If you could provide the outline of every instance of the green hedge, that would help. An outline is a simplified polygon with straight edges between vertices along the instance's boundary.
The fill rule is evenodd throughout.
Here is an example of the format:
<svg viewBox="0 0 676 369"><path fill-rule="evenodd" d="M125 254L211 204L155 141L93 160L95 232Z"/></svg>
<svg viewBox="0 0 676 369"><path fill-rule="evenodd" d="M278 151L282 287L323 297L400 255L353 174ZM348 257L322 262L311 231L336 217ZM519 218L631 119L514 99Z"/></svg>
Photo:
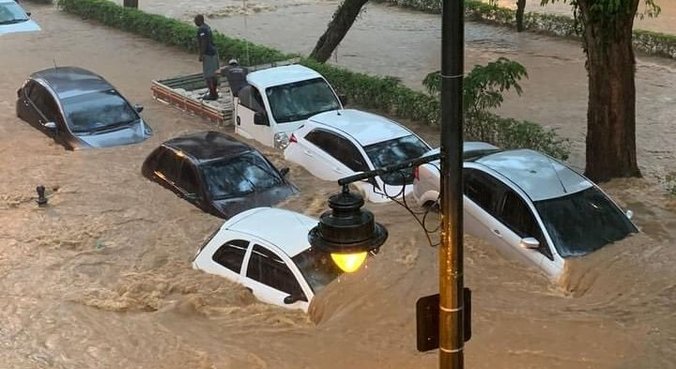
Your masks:
<svg viewBox="0 0 676 369"><path fill-rule="evenodd" d="M526 30L561 37L580 37L574 19L568 16L532 12L524 13L524 26ZM648 55L666 57L676 59L676 36L667 34L642 30L633 30L633 43L635 49ZM516 14L515 10L504 8L474 0L465 0L465 15L466 19L504 26L515 27L516 23ZM435 13L441 13L441 0L371 0L380 3L386 3L421 11Z"/></svg>
<svg viewBox="0 0 676 369"><path fill-rule="evenodd" d="M381 110L398 117L423 122L429 125L438 126L440 114L440 103L438 98L408 88L395 78L373 76L326 64L322 64L310 59L302 59L300 63L318 71L339 91L348 95L353 103L360 106ZM195 27L189 24L162 16L145 13L136 9L122 7L106 0L59 0L58 4L61 9L83 17L99 21L109 26L144 36L165 44L179 47L191 51L196 51ZM551 130L546 130L534 123L522 122L493 116L495 131L490 136L492 143L505 148L524 147L538 149L556 157L566 159L568 154L568 143L561 139ZM219 51L219 56L225 60L247 54L250 56L249 64L261 64L288 59L295 56L266 47L256 45L247 41L231 38L214 31L214 41ZM467 122L467 133L472 132L471 122Z"/></svg>

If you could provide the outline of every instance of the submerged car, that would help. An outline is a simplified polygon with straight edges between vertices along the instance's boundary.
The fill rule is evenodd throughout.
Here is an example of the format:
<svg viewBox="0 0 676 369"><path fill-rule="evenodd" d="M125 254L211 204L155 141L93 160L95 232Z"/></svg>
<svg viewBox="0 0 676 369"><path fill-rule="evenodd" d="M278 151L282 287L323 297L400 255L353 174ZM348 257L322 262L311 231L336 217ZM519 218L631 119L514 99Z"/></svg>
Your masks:
<svg viewBox="0 0 676 369"><path fill-rule="evenodd" d="M318 224L318 220L298 213L287 210L264 207L249 210L239 214L224 223L203 245L196 254L192 264L194 268L229 279L246 287L261 301L287 308L307 311L311 301L316 294L342 273L335 265L328 255L315 251L308 242L308 231Z"/></svg>
<svg viewBox="0 0 676 369"><path fill-rule="evenodd" d="M284 168L280 171L262 154L251 146L225 134L213 131L190 134L168 140L155 149L145 160L142 167L142 174L149 179L160 184L206 212L225 219L249 209L262 206L271 206L298 192L295 186L285 178L289 168Z"/></svg>
<svg viewBox="0 0 676 369"><path fill-rule="evenodd" d="M139 105L133 106L104 78L90 71L76 67L56 67L33 73L17 91L16 115L68 149L97 148L137 143L143 141L152 135L152 131L139 114L144 108Z"/></svg>
<svg viewBox="0 0 676 369"><path fill-rule="evenodd" d="M531 150L501 150L491 144L474 144L484 149L466 150L463 167L464 205L464 228L467 232L484 240L542 270L551 278L555 280L561 276L567 259L588 254L638 231L637 227L631 222L631 212L625 212L593 182L564 164L542 153ZM434 203L439 196L439 161L421 165L416 171L413 195L420 205Z"/></svg>
<svg viewBox="0 0 676 369"><path fill-rule="evenodd" d="M41 29L37 23L30 18L30 12L26 12L15 0L0 0L0 36L11 33L24 32L40 31Z"/></svg>
<svg viewBox="0 0 676 369"><path fill-rule="evenodd" d="M284 153L286 159L302 166L313 175L325 180L335 180L361 172L396 164L421 157L431 151L431 147L414 133L398 123L378 115L351 109L345 109L322 113L312 117L300 128L291 135ZM412 170L380 175L371 180L355 183L358 190L368 202L389 202L391 197L396 197L407 194L410 190L413 179Z"/></svg>

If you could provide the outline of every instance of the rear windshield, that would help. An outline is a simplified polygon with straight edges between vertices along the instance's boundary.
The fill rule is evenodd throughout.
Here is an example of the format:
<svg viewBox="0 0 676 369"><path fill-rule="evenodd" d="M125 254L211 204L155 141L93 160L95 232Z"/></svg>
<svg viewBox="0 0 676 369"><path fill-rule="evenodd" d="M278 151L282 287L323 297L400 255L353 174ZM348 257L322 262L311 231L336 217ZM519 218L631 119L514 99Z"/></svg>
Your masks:
<svg viewBox="0 0 676 369"><path fill-rule="evenodd" d="M566 196L552 199L533 202L554 244L561 257L581 256L597 250L607 244L623 239L628 235L637 231L635 227L621 210L596 187L591 188Z"/></svg>
<svg viewBox="0 0 676 369"><path fill-rule="evenodd" d="M415 135L410 135L378 143L363 147L375 168L379 168L400 163L404 161L415 159L420 157L430 150L430 147ZM381 175L381 178L385 184L392 185L401 185L413 183L413 168L407 170L398 172Z"/></svg>
<svg viewBox="0 0 676 369"><path fill-rule="evenodd" d="M73 133L88 133L109 129L134 123L139 117L135 110L114 90L93 92L66 98L62 100L64 111L66 115L67 124Z"/></svg>
<svg viewBox="0 0 676 369"><path fill-rule="evenodd" d="M282 185L284 181L275 169L264 159L258 153L250 152L232 159L213 162L209 162L201 166L202 171L209 191L214 200L224 199L242 196L255 192L259 192L277 186Z"/></svg>

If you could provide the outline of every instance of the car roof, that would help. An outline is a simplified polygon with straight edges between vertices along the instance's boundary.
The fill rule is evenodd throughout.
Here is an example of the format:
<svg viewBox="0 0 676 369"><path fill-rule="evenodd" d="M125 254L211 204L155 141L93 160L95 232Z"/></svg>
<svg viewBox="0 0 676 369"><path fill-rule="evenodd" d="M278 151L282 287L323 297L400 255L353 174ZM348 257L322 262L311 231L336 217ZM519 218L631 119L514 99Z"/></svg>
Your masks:
<svg viewBox="0 0 676 369"><path fill-rule="evenodd" d="M266 241L274 245L289 256L291 258L310 248L308 237L308 231L318 224L318 220L310 217L303 214L284 209L267 207L261 207L248 210L238 214L224 223L221 229L227 229L248 234Z"/></svg>
<svg viewBox="0 0 676 369"><path fill-rule="evenodd" d="M46 84L50 86L54 93L61 99L92 92L103 91L114 89L114 87L102 77L88 70L79 67L65 66L63 67L56 67L34 72L30 77L37 80L43 80Z"/></svg>
<svg viewBox="0 0 676 369"><path fill-rule="evenodd" d="M311 117L309 120L319 126L328 127L347 135L350 136L363 146L407 136L412 134L412 132L395 122L379 115L352 109L342 109L321 113Z"/></svg>
<svg viewBox="0 0 676 369"><path fill-rule="evenodd" d="M323 77L317 72L304 66L297 64L282 66L270 68L252 72L247 75L247 82L252 85L256 86L260 89L264 89L268 87L274 86Z"/></svg>
<svg viewBox="0 0 676 369"><path fill-rule="evenodd" d="M484 156L474 161L495 171L507 178L522 190L534 201L550 199L560 197L592 187L592 183L586 178L560 162L542 153L528 149L502 151Z"/></svg>
<svg viewBox="0 0 676 369"><path fill-rule="evenodd" d="M201 162L238 155L246 152L255 151L253 147L230 136L216 131L203 131L189 134L173 138L163 143L163 146L171 148L184 154L199 162Z"/></svg>

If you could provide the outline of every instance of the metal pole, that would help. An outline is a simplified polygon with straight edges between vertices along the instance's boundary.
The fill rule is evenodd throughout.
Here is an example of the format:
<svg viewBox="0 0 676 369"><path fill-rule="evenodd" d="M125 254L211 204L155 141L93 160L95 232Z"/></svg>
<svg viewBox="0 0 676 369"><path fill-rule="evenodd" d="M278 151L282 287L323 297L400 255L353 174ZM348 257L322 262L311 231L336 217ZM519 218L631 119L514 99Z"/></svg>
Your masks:
<svg viewBox="0 0 676 369"><path fill-rule="evenodd" d="M462 167L463 121L462 96L462 82L464 70L464 0L443 0L442 5L441 105L441 199L440 209L442 225L439 252L440 323L439 348L439 361L441 369L462 369L464 365L463 350L464 344L463 321L463 227Z"/></svg>

